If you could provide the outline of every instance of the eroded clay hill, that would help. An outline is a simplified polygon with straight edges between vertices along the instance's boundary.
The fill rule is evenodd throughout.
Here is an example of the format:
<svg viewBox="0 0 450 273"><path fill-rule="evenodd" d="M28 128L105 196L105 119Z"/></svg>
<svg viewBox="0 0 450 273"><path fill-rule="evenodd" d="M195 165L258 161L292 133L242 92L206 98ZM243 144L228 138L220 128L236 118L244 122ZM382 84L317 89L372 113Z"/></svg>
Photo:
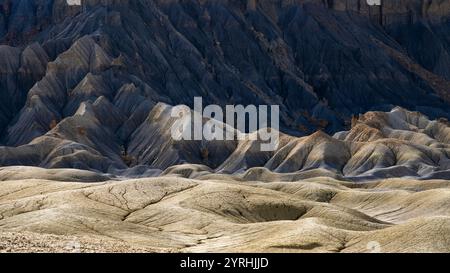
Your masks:
<svg viewBox="0 0 450 273"><path fill-rule="evenodd" d="M108 125L115 126L116 116L105 113L109 120L101 120L103 108L110 105L102 97L93 104L83 103L73 116L64 120L43 136L34 139L31 143L17 147L0 147L0 165L24 165L39 166L49 168L66 168L89 169L111 174L132 177L159 175L163 171L174 165L186 163L199 164L212 173L244 174L256 178L269 171L284 174L291 177L303 177L326 176L339 179L362 180L395 177L436 178L450 179L450 128L444 119L432 121L420 113L407 111L398 107L389 112L369 112L354 119L351 130L339 132L332 136L320 131L305 137L295 137L280 133L278 148L274 151L262 152L259 140L209 141L174 140L171 135L172 127L176 119L171 116L172 106L158 103L130 137L126 154Z"/></svg>

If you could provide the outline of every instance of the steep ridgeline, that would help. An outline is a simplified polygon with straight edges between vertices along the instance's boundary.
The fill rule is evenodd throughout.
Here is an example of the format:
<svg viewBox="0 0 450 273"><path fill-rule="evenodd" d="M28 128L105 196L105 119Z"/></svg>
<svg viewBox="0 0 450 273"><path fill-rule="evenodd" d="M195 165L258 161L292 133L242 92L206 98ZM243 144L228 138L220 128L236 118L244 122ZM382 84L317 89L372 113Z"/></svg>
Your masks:
<svg viewBox="0 0 450 273"><path fill-rule="evenodd" d="M384 1L382 8L368 6L364 0L232 1L216 1L84 0L82 6L68 6L64 0L0 0L0 116L1 165L32 165L50 167L70 167L106 171L145 164L160 169L182 162L199 163L218 169L235 152L240 143L213 144L191 143L182 148L172 148L170 139L153 128L144 129L151 121L153 126L160 126L151 119L161 105L193 104L193 96L202 96L205 104L280 104L281 130L290 135L308 135L320 130L332 133L348 128L353 115L374 110L389 111L396 106L424 113L431 119L450 116L450 38L449 1L436 0ZM230 167L230 172L253 166L263 166L272 155L260 155L253 164ZM432 172L446 168L435 162ZM353 171L346 172L337 168L344 176L353 175ZM285 171L296 171L305 167L297 166ZM285 167L272 167L282 172ZM425 173L414 168L415 173Z"/></svg>
<svg viewBox="0 0 450 273"><path fill-rule="evenodd" d="M124 120L118 109L102 97L93 104L83 103L73 116L65 119L45 135L37 138L29 144L17 147L0 147L0 166L28 165L50 168L69 168L88 169L130 177L149 176L160 174L162 170L189 178L191 174L200 171L233 174L241 174L245 180L263 180L267 177L271 177L271 172L282 173L287 181L316 177L331 177L337 179L363 180L396 177L405 177L450 179L450 127L445 120L431 121L420 113L407 111L398 107L389 112L369 112L354 120L351 130L337 133L332 137L320 131L308 136L299 138L280 133L278 149L270 152L261 152L259 141L249 140L231 141L175 141L171 136L171 127L176 120L171 117L172 106L161 103L156 105L142 124L129 136L128 149L124 151L119 138L111 132L114 124ZM171 167L183 163L200 164L192 169L191 165ZM117 132L122 132L128 128L128 120ZM108 116L104 109L111 111ZM102 118L103 114L109 118Z"/></svg>

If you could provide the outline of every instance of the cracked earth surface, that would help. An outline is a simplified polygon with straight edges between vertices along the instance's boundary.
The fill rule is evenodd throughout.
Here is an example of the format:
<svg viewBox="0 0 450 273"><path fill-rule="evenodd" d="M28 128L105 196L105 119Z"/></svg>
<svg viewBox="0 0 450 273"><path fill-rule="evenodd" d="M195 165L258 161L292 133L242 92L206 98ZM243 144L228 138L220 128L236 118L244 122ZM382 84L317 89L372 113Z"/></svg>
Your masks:
<svg viewBox="0 0 450 273"><path fill-rule="evenodd" d="M377 246L376 251L389 252L447 252L450 248L450 181L442 180L419 181L400 179L389 179L365 183L348 183L326 178L307 179L295 182L240 182L232 177L221 176L216 179L189 179L172 176L165 177L91 183L87 182L66 182L38 179L8 180L0 182L0 252L11 252L196 252L371 252L373 243Z"/></svg>

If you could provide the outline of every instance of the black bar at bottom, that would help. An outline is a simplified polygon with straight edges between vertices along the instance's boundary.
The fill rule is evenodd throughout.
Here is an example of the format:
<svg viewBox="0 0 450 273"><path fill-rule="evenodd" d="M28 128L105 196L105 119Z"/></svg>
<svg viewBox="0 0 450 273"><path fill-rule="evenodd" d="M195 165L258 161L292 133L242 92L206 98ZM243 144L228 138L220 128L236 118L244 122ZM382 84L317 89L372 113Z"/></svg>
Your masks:
<svg viewBox="0 0 450 273"><path fill-rule="evenodd" d="M54 270L60 272L66 270L83 272L97 270L104 272L109 269L116 271L131 272L231 272L304 272L316 269L320 272L349 271L362 272L368 269L383 272L388 268L397 266L403 270L410 268L416 270L421 266L427 264L435 266L444 265L449 258L450 254L272 254L268 253L254 254L201 254L180 253L176 254L0 254L0 262L4 268L13 268L19 272L23 269L42 270Z"/></svg>

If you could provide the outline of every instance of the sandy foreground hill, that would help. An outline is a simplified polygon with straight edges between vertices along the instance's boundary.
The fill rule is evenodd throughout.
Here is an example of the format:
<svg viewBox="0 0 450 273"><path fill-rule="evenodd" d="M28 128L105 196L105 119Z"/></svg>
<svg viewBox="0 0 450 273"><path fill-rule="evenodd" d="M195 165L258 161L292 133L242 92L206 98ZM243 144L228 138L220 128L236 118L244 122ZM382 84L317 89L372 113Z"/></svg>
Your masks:
<svg viewBox="0 0 450 273"><path fill-rule="evenodd" d="M267 182L245 181L241 176L221 175L202 172L194 165L185 165L178 168L196 175L195 179L187 179L173 173L157 178L145 178L133 180L92 182L102 180L102 176L83 171L31 169L27 167L8 167L0 170L0 245L0 251L7 252L227 252L448 252L450 248L450 181L434 180L387 179L365 183L344 182L322 177L301 180L294 182ZM29 179L28 174L31 170L37 178ZM272 173L269 181L278 175ZM75 179L79 182L66 182Z"/></svg>

